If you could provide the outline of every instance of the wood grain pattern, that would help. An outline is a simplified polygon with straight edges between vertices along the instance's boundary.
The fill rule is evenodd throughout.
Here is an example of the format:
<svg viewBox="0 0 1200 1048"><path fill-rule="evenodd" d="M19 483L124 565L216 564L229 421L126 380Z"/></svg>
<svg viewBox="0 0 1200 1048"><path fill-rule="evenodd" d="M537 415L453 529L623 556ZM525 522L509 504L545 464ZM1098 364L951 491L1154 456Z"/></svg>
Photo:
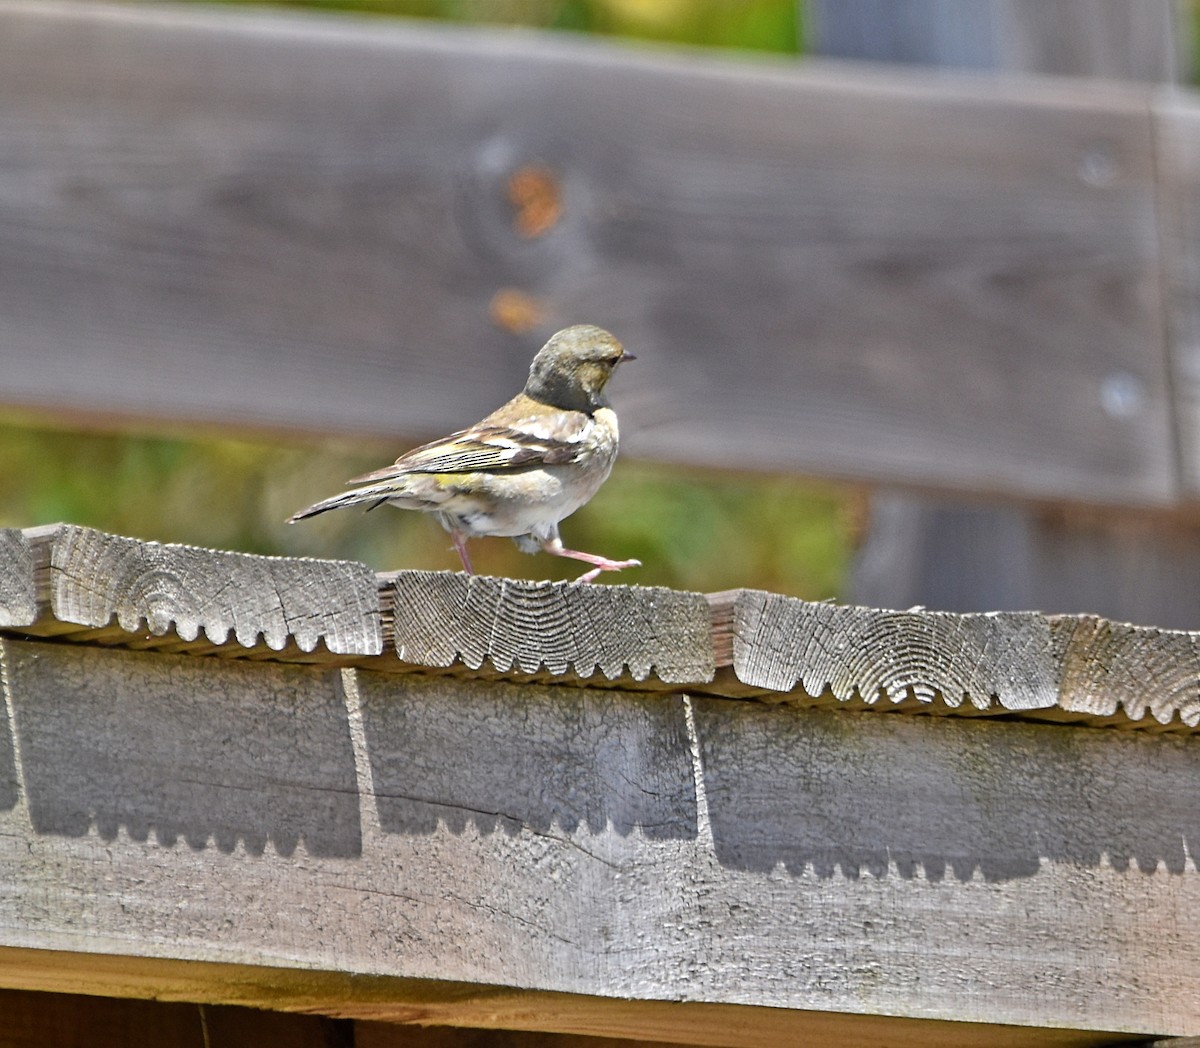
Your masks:
<svg viewBox="0 0 1200 1048"><path fill-rule="evenodd" d="M81 1016L93 1033L111 1023L115 1034L126 1034L126 1022L149 1018L144 1030L172 1023L173 1001L222 999L230 995L271 1008L313 1012L387 1013L388 1020L353 1020L353 1048L617 1048L657 1048L657 1044L709 1046L713 1048L777 1048L780 1044L812 1042L844 1048L1011 1048L1015 1041L1032 1048L1120 1048L1129 1044L1129 1034L763 1008L753 1006L633 1000L363 976L323 971L296 972L260 966L189 962L0 947L0 981L26 985L86 988L97 1008L88 1016L84 1000L75 1010L73 994L34 994L47 1005L66 999L65 1016ZM123 1002L102 999L153 994L165 997L146 1007L168 1012L160 1017L133 1007L121 1015ZM74 1048L78 1041L48 1042L44 1033L55 1028L43 1022L41 1039L10 1044L0 1039L1 1048ZM277 1015L280 1036L312 1032L286 1021L294 1016ZM257 1011L248 1026L262 1036L266 1015ZM210 1010L239 1018L246 1009L209 1005ZM345 1048L335 1035L326 1048ZM196 1015L196 1004L177 1005ZM221 1032L228 1033L232 1024L221 1023Z"/></svg>
<svg viewBox="0 0 1200 1048"><path fill-rule="evenodd" d="M582 319L612 328L642 358L615 390L628 454L711 466L786 470L1035 497L1160 504L1177 496L1161 315L1151 94L1141 87L839 69L835 64L741 64L639 53L571 40L263 15L8 1L0 5L0 339L6 347L0 402L111 415L418 437L472 422L517 388L541 335ZM542 237L522 237L507 188L513 172L534 167L556 182L563 213ZM535 302L544 326L521 339L494 326L488 304L505 288Z"/></svg>
<svg viewBox="0 0 1200 1048"><path fill-rule="evenodd" d="M390 673L435 672L462 677L658 691L698 691L731 697L866 709L1077 720L1090 724L1188 732L1200 729L1200 633L1127 625L1095 616L1049 616L1034 612L956 614L915 609L906 612L812 603L752 589L705 595L657 588L521 581L444 572L405 571L374 576L365 565L294 558L271 558L133 540L67 524L12 533L7 540L31 563L11 607L0 601L0 627L16 635L51 637L93 646L363 668Z"/></svg>
<svg viewBox="0 0 1200 1048"><path fill-rule="evenodd" d="M930 1030L890 1030L888 1017L1010 1025L1009 1043L1024 1043L1027 1027L1092 1033L1093 1042L1200 1030L1200 952L1190 917L1200 911L1199 818L1200 752L1191 738L980 718L891 717L706 698L286 666L9 639L0 643L5 685L0 737L12 740L0 777L20 782L0 812L0 985L273 1007L358 1019L526 1028L720 1045L800 1043L806 1021L835 1034L838 1013L903 1043Z"/></svg>
<svg viewBox="0 0 1200 1048"><path fill-rule="evenodd" d="M469 1032L459 1028L423 1028L371 1022L355 1023L355 1048L665 1048L667 1044L707 1045L777 1048L783 1044L818 1045L828 1048L1011 1048L1017 1042L1024 1048L1097 1048L1129 1045L1128 1035L889 1017L709 1006L674 1003L621 1002L559 999L543 1011L534 995L524 995L518 1003L527 1005L523 1016L514 1001L513 1018L526 1029L534 1022L614 1031L608 1036L515 1032L491 1029ZM1190 1044L1171 1045L1161 1041L1156 1048L1200 1048ZM497 1019L502 1023L508 1018L503 1012Z"/></svg>
<svg viewBox="0 0 1200 1048"><path fill-rule="evenodd" d="M1124 717L1149 726L1196 728L1200 721L1200 636L1193 632L1161 630L1116 623L1093 617L1064 617L1052 621L1063 655L1058 707L1069 713L1084 713L1091 719Z"/></svg>
<svg viewBox="0 0 1200 1048"><path fill-rule="evenodd" d="M351 562L257 556L126 538L72 525L54 525L25 531L37 559L37 576L48 613L43 630L54 635L76 633L91 643L113 642L128 646L192 645L198 641L210 651L232 645L250 649L259 644L277 654L293 643L300 653L313 653L319 644L333 654L373 655L382 651L382 636L375 577L365 565Z"/></svg>
<svg viewBox="0 0 1200 1048"><path fill-rule="evenodd" d="M799 600L759 591L743 590L715 596L723 621L728 622L730 662L738 681L747 686L816 699L826 694L838 702L862 706L928 708L937 705L966 712L974 710L1026 711L1055 706L1058 695L1059 665L1052 643L1049 620L1035 612L961 615L923 611L882 611Z"/></svg>
<svg viewBox="0 0 1200 1048"><path fill-rule="evenodd" d="M741 590L710 596L714 614L714 643L718 665L732 669L734 684L719 673L713 690L773 696L807 704L933 712L1013 714L1035 719L1069 719L1153 730L1193 731L1200 723L1200 637L1195 633L1119 624L1093 616L1047 616L1029 611L961 615L916 609L904 612L812 603L759 591Z"/></svg>
<svg viewBox="0 0 1200 1048"><path fill-rule="evenodd" d="M0 529L0 628L33 625L39 613L35 580L34 559L28 538L19 529Z"/></svg>
<svg viewBox="0 0 1200 1048"><path fill-rule="evenodd" d="M450 667L458 663L475 670L487 665L502 673L535 674L543 670L553 677L575 676L586 681L599 674L610 681L623 676L642 683L652 676L665 683L693 684L712 680L714 669L708 606L702 595L663 588L525 581L443 572L405 571L381 576L386 635L400 660L424 667Z"/></svg>

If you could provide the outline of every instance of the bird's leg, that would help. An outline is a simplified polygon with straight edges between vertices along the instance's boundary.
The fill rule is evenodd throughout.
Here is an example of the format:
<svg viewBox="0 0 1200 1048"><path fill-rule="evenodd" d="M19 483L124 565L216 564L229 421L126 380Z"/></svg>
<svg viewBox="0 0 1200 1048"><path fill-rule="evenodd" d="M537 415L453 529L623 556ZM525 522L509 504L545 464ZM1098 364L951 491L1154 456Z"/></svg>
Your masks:
<svg viewBox="0 0 1200 1048"><path fill-rule="evenodd" d="M592 582L602 571L616 571L626 568L640 566L641 562L635 559L616 561L601 556L568 549L563 546L560 538L555 537L543 543L542 547L544 551L550 554L579 560L595 566L591 570L580 576L576 582Z"/></svg>
<svg viewBox="0 0 1200 1048"><path fill-rule="evenodd" d="M452 539L454 546L460 557L463 568L467 574L474 574L467 550L466 539L461 533L455 530L451 532Z"/></svg>

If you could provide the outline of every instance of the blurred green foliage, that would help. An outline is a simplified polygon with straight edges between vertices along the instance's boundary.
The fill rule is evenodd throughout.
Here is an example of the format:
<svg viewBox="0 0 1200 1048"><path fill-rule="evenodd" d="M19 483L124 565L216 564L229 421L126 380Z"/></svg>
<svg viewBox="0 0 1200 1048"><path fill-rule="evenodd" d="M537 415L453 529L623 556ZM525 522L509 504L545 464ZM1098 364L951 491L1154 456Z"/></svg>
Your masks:
<svg viewBox="0 0 1200 1048"><path fill-rule="evenodd" d="M63 428L25 415L0 416L0 525L21 527L63 520L142 538L269 553L359 559L378 569L459 567L447 535L432 520L387 508L368 514L352 511L330 513L290 528L282 522L292 511L340 489L343 480L389 462L407 447L342 439L314 442L184 435L163 436ZM787 478L709 473L622 459L600 495L562 526L567 545L617 558L638 557L645 565L612 580L710 591L749 585L821 600L838 594L852 545L854 497L846 491ZM392 0L273 0L283 6L561 29L685 44L789 52L801 47L796 0ZM505 539L473 541L472 557L479 572L537 578L571 578L581 573L579 564L545 556L526 557ZM474 420L449 419L447 432Z"/></svg>
<svg viewBox="0 0 1200 1048"><path fill-rule="evenodd" d="M273 6L430 19L473 24L506 25L565 30L662 42L774 52L795 53L802 50L801 21L796 0L574 0L257 0L256 6ZM246 0L218 0L244 7Z"/></svg>

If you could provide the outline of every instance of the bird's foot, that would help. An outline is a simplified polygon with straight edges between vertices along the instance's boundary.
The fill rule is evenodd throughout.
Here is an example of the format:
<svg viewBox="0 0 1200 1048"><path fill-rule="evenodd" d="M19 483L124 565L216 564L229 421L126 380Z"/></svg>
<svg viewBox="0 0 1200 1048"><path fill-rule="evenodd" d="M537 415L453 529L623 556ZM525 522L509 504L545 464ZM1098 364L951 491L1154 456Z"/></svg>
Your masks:
<svg viewBox="0 0 1200 1048"><path fill-rule="evenodd" d="M634 559L615 561L604 558L599 558L594 561L589 559L588 563L592 563L596 565L578 578L576 583L589 583L593 581L604 571L617 571L627 568L641 566L641 561ZM581 557L577 559L585 559Z"/></svg>
<svg viewBox="0 0 1200 1048"><path fill-rule="evenodd" d="M554 555L580 560L593 566L575 581L581 583L591 583L602 571L615 571L631 567L641 566L641 562L635 559L616 561L602 556L565 548L558 537L543 542L542 547L545 552Z"/></svg>
<svg viewBox="0 0 1200 1048"><path fill-rule="evenodd" d="M616 571L626 568L640 566L641 562L635 559L616 561L602 556L565 548L560 539L555 538L543 543L543 550L553 555L579 560L593 566L575 581L582 583L591 583L602 571Z"/></svg>

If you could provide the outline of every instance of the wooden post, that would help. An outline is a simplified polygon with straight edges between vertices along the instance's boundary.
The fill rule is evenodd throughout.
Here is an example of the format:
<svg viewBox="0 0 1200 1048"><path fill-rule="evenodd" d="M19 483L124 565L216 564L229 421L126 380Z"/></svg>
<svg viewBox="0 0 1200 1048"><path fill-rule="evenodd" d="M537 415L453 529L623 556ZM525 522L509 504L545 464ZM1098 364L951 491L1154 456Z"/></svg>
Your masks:
<svg viewBox="0 0 1200 1048"><path fill-rule="evenodd" d="M1111 78L1159 83L1183 80L1190 65L1178 49L1176 0L984 0L808 0L809 35L814 51L827 56L937 66Z"/></svg>
<svg viewBox="0 0 1200 1048"><path fill-rule="evenodd" d="M854 568L851 591L854 601L885 607L925 606L959 611L1034 608L1058 612L1091 612L1115 618L1184 628L1200 622L1200 532L1190 515L989 505L882 488L873 497L869 536ZM1181 59L1173 0L1132 4L1105 0L811 0L812 39L821 53L872 60L1163 82L1177 80L1190 63ZM1144 388L1136 374L1114 369L1098 388L1097 412L1115 417L1134 417L1145 408ZM1120 175L1114 159L1099 142L1094 156L1082 160L1085 176L1102 183ZM1147 343L1138 348L1148 361L1161 361L1165 347Z"/></svg>

